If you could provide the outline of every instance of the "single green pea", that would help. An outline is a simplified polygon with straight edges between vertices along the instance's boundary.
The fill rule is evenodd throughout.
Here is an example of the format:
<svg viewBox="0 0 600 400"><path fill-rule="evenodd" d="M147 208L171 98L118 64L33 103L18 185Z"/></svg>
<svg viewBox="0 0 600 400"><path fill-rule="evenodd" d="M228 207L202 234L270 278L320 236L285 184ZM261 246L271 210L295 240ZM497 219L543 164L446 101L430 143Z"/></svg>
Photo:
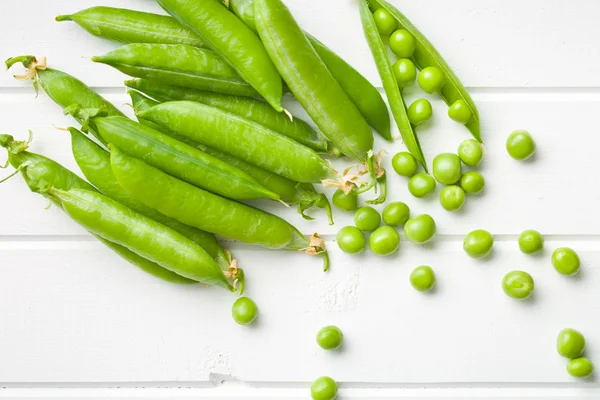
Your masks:
<svg viewBox="0 0 600 400"><path fill-rule="evenodd" d="M472 112L465 101L461 99L454 102L448 109L448 116L453 120L462 124L467 124L470 120L472 116Z"/></svg>
<svg viewBox="0 0 600 400"><path fill-rule="evenodd" d="M408 188L410 193L417 198L421 198L426 196L430 194L434 191L436 187L436 183L435 179L431 176L425 173L418 173L410 178L408 182Z"/></svg>
<svg viewBox="0 0 600 400"><path fill-rule="evenodd" d="M315 380L311 386L311 396L313 400L333 400L337 397L338 389L337 383L331 378L326 376L322 376Z"/></svg>
<svg viewBox="0 0 600 400"><path fill-rule="evenodd" d="M523 130L516 130L509 135L506 142L506 147L507 151L511 157L517 160L525 160L531 157L535 153L536 149L536 145L531 135L527 131Z"/></svg>
<svg viewBox="0 0 600 400"><path fill-rule="evenodd" d="M410 210L407 204L400 202L392 202L386 206L382 213L383 220L385 224L392 226L398 226L402 225L406 223L410 217Z"/></svg>
<svg viewBox="0 0 600 400"><path fill-rule="evenodd" d="M392 166L396 173L402 176L408 177L412 177L416 173L418 165L416 160L414 156L408 152L398 152L392 159Z"/></svg>
<svg viewBox="0 0 600 400"><path fill-rule="evenodd" d="M460 185L467 194L476 194L480 193L483 189L485 185L485 181L482 175L475 171L471 171L462 175L460 181Z"/></svg>
<svg viewBox="0 0 600 400"><path fill-rule="evenodd" d="M430 119L432 115L433 110L431 104L427 99L421 98L412 103L407 110L407 114L410 121L412 125L417 126Z"/></svg>
<svg viewBox="0 0 600 400"><path fill-rule="evenodd" d="M393 32L390 36L389 41L389 46L392 51L397 57L402 58L409 58L413 55L415 48L415 38L410 32L405 29L398 29Z"/></svg>
<svg viewBox="0 0 600 400"><path fill-rule="evenodd" d="M346 194L342 190L338 189L334 193L332 201L335 207L341 210L346 211L353 211L357 209L358 205L358 195L353 192Z"/></svg>
<svg viewBox="0 0 600 400"><path fill-rule="evenodd" d="M409 59L405 58L401 58L396 61L392 66L393 71L397 81L399 87L403 88L411 84L415 81L417 74L416 68L413 62Z"/></svg>
<svg viewBox="0 0 600 400"><path fill-rule="evenodd" d="M342 346L343 338L343 334L341 330L336 326L325 326L317 332L316 340L318 345L322 348L326 350L333 350L337 349Z"/></svg>
<svg viewBox="0 0 600 400"><path fill-rule="evenodd" d="M569 328L565 328L559 332L557 339L557 350L560 355L566 358L570 359L574 359L580 357L583 353L586 346L586 342L584 337L582 333L574 329Z"/></svg>
<svg viewBox="0 0 600 400"><path fill-rule="evenodd" d="M567 365L567 372L572 376L578 378L586 378L590 376L594 371L594 365L588 358L584 357L581 357L570 360Z"/></svg>
<svg viewBox="0 0 600 400"><path fill-rule="evenodd" d="M383 36L388 36L394 32L397 28L398 24L396 20L385 8L380 8L375 11L373 15L375 23L379 32Z"/></svg>
<svg viewBox="0 0 600 400"><path fill-rule="evenodd" d="M452 185L444 187L440 193L440 202L443 208L448 211L456 211L460 209L463 205L465 201L465 192L460 186Z"/></svg>
<svg viewBox="0 0 600 400"><path fill-rule="evenodd" d="M477 140L473 139L468 139L460 143L458 150L458 155L462 162L466 165L473 167L477 167L481 163L483 156L483 152L482 148L480 144Z"/></svg>
<svg viewBox="0 0 600 400"><path fill-rule="evenodd" d="M494 240L492 236L488 231L482 230L475 230L466 235L463 244L463 248L466 253L471 257L476 258L483 258L487 256L491 253L493 246Z"/></svg>
<svg viewBox="0 0 600 400"><path fill-rule="evenodd" d="M354 220L356 227L362 231L373 231L380 225L381 221L381 217L379 213L373 208L368 206L364 206L357 209L354 215Z"/></svg>
<svg viewBox="0 0 600 400"><path fill-rule="evenodd" d="M575 274L579 271L580 265L580 260L578 254L573 250L569 248L558 248L553 252L552 257L552 263L555 269L561 274L570 276Z"/></svg>
<svg viewBox="0 0 600 400"><path fill-rule="evenodd" d="M505 275L502 281L502 286L505 293L509 296L516 299L526 299L530 297L534 290L534 281L530 274L523 271L512 271Z"/></svg>
<svg viewBox="0 0 600 400"><path fill-rule="evenodd" d="M417 290L422 292L426 292L431 290L435 286L436 280L435 274L431 267L427 266L419 266L412 271L410 275L410 282L413 287Z"/></svg>
<svg viewBox="0 0 600 400"><path fill-rule="evenodd" d="M418 77L418 83L422 90L429 94L431 94L435 92L439 92L445 83L445 77L443 73L439 68L431 66L423 69L420 73Z"/></svg>
<svg viewBox="0 0 600 400"><path fill-rule="evenodd" d="M460 180L462 173L461 161L458 155L451 153L441 153L436 156L433 161L433 174L436 180L440 183L448 185L452 185L456 183Z"/></svg>
<svg viewBox="0 0 600 400"><path fill-rule="evenodd" d="M395 229L389 226L381 226L371 233L369 240L369 244L371 249L375 254L384 256L391 254L396 251L399 246L400 241L400 237Z"/></svg>
<svg viewBox="0 0 600 400"><path fill-rule="evenodd" d="M524 230L520 235L518 239L519 247L521 251L526 254L534 254L542 250L544 245L544 240L541 234L534 230Z"/></svg>
<svg viewBox="0 0 600 400"><path fill-rule="evenodd" d="M436 230L436 225L434 220L429 214L422 214L407 221L404 227L404 233L407 239L413 243L418 244L424 244L431 240L435 234Z"/></svg>
<svg viewBox="0 0 600 400"><path fill-rule="evenodd" d="M232 309L232 316L235 321L236 322L241 325L246 325L250 324L257 318L258 314L258 308L255 302L251 299L247 297L239 297L234 303Z"/></svg>
<svg viewBox="0 0 600 400"><path fill-rule="evenodd" d="M357 228L353 226L348 226L341 228L337 235L337 243L339 248L343 251L350 254L356 254L360 253L365 250L366 246L366 240L364 235L362 231Z"/></svg>

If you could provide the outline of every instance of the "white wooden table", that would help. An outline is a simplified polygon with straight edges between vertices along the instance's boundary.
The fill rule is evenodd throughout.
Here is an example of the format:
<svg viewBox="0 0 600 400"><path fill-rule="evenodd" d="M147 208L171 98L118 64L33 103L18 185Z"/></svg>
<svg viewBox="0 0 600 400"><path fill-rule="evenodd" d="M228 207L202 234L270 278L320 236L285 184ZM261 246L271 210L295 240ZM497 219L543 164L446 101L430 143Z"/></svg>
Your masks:
<svg viewBox="0 0 600 400"><path fill-rule="evenodd" d="M555 335L565 326L582 330L589 342L587 354L600 366L600 194L598 190L600 90L599 2L592 0L421 0L392 0L437 46L468 88L480 110L487 153L482 169L488 186L481 197L469 197L463 212L445 213L435 196L421 201L408 195L405 179L390 173L390 200L405 200L415 213L431 213L439 224L435 243L421 248L404 241L398 254L385 259L368 254L353 258L338 251L334 234L353 217L336 212L336 226L328 226L322 212L316 222L303 221L294 211L271 205L272 211L288 218L307 234L318 231L328 240L333 268L324 275L319 261L296 253L268 251L235 243L227 243L249 275L247 292L260 306L260 320L252 327L237 326L229 316L233 297L223 290L169 285L146 275L119 259L54 208L46 209L47 201L31 193L19 177L0 185L0 397L24 399L185 399L305 399L310 381L326 373L341 383L341 399L459 399L543 399L600 398L600 386L596 380L576 381L565 372L566 361L555 352ZM72 23L54 23L55 16L99 4L92 0L3 1L0 6L0 59L23 54L48 55L48 65L76 75L130 115L121 74L104 65L91 63L90 58L117 46L93 37ZM24 139L29 128L35 132L32 148L76 170L67 134L55 129L72 123L44 93L36 99L31 86L4 73L0 75L0 130ZM362 33L355 0L288 0L300 24L348 60L376 84L381 85ZM441 151L454 151L469 132L447 118L442 100L428 95L434 106L434 123L418 131L428 160ZM504 273L518 268L532 273L537 286L533 301L518 302L505 296L499 284ZM504 140L513 129L530 129L539 147L534 161L514 162L504 150ZM462 236L475 228L489 229L497 239L493 256L483 261L470 260L462 250ZM551 251L562 244L574 248L582 258L582 271L575 279L558 275L550 264ZM438 289L431 295L422 295L409 287L408 273L419 264L431 264L438 276ZM343 352L325 353L313 341L317 330L325 324L338 324L347 336ZM519 253L516 237L527 228L540 230L547 240L544 255L532 257ZM153 0L103 0L102 4L161 12ZM391 155L404 148L400 140L390 146L380 143ZM304 115L296 104L287 104L298 115ZM424 95L412 89L409 101Z"/></svg>

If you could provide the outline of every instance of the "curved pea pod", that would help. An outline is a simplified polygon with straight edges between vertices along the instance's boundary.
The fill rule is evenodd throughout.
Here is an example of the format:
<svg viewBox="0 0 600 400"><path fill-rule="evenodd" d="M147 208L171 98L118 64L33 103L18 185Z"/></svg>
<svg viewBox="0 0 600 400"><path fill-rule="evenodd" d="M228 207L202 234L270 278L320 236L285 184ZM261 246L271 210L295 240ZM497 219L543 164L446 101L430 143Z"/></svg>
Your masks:
<svg viewBox="0 0 600 400"><path fill-rule="evenodd" d="M175 86L191 87L196 89L243 96L255 97L260 95L251 86L240 78L234 70L213 51L187 45L140 43L133 43L121 47L102 56L92 57L92 61L107 64L130 76L160 81Z"/></svg>
<svg viewBox="0 0 600 400"><path fill-rule="evenodd" d="M203 47L203 42L194 32L178 23L174 18L168 16L120 8L97 6L82 10L77 13L57 16L55 21L72 21L76 23L92 35L121 43L151 43L174 44L185 44L198 47Z"/></svg>
<svg viewBox="0 0 600 400"><path fill-rule="evenodd" d="M384 0L372 0L373 5L382 7L388 11L398 22L401 28L405 29L411 33L415 39L415 48L413 56L413 60L416 66L421 70L427 67L437 67L444 73L446 83L442 87L440 91L440 95L449 106L458 100L462 100L466 103L470 110L472 115L466 126L476 140L482 143L479 113L477 108L471 97L459 79L444 59L436 49L422 33L396 8Z"/></svg>
<svg viewBox="0 0 600 400"><path fill-rule="evenodd" d="M225 288L234 292L233 287L212 257L198 245L179 233L151 219L146 217L115 201L97 192L79 189L63 190L50 187L46 192L50 197L59 201L67 214L87 230L111 242L121 245L140 256L184 277L200 282Z"/></svg>
<svg viewBox="0 0 600 400"><path fill-rule="evenodd" d="M374 58L380 76L395 120L404 143L408 150L427 171L427 164L417 136L413 130L407 115L407 110L389 60L387 51L375 24L373 16L366 1L360 0L360 12L364 33Z"/></svg>
<svg viewBox="0 0 600 400"><path fill-rule="evenodd" d="M234 68L240 76L260 93L275 110L279 112L283 111L281 100L283 90L282 79L259 38L241 21L217 0L156 0L164 9L181 23L196 32L207 46L216 52Z"/></svg>
<svg viewBox="0 0 600 400"><path fill-rule="evenodd" d="M220 150L248 162L295 181L306 183L318 182L334 175L329 164L313 150L256 123L219 109L196 102L184 101L176 101L159 104L139 113L138 117L155 123L168 130L187 137L207 146Z"/></svg>

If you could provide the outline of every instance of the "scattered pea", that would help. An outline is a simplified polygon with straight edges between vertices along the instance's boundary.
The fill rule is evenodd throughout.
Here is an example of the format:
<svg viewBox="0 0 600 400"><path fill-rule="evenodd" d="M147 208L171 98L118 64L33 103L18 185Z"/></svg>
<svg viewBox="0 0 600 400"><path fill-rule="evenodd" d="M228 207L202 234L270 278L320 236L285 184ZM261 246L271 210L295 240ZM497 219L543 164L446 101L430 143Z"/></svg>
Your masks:
<svg viewBox="0 0 600 400"><path fill-rule="evenodd" d="M402 58L409 58L412 56L415 49L415 38L410 32L405 29L398 29L391 34L389 40L389 46L392 51L397 57Z"/></svg>
<svg viewBox="0 0 600 400"><path fill-rule="evenodd" d="M511 157L517 160L525 160L529 158L534 154L536 150L536 146L534 141L531 135L527 131L523 130L516 130L509 135L506 142L506 147L507 151Z"/></svg>
<svg viewBox="0 0 600 400"><path fill-rule="evenodd" d="M412 103L407 110L407 114L410 121L412 125L417 126L430 119L432 115L433 110L431 104L427 99L421 98Z"/></svg>
<svg viewBox="0 0 600 400"><path fill-rule="evenodd" d="M566 358L570 359L574 359L580 357L585 349L586 343L585 339L582 333L574 329L569 328L565 328L559 332L557 339L557 350L560 355Z"/></svg>
<svg viewBox="0 0 600 400"><path fill-rule="evenodd" d="M460 209L463 205L465 201L465 192L460 186L452 185L444 187L440 193L440 202L443 208L448 211L456 211Z"/></svg>
<svg viewBox="0 0 600 400"><path fill-rule="evenodd" d="M476 258L483 258L487 256L491 253L493 246L494 241L492 235L488 231L482 230L475 230L466 235L463 244L463 248L466 253L471 257Z"/></svg>
<svg viewBox="0 0 600 400"><path fill-rule="evenodd" d="M523 271L512 271L505 275L502 281L502 286L505 293L509 296L516 299L526 299L530 297L534 290L534 281L530 274Z"/></svg>
<svg viewBox="0 0 600 400"><path fill-rule="evenodd" d="M575 274L579 271L580 265L580 260L578 254L573 250L569 248L558 248L553 252L552 257L552 263L555 269L561 274L570 276Z"/></svg>
<svg viewBox="0 0 600 400"><path fill-rule="evenodd" d="M362 231L373 231L380 225L381 221L381 217L379 213L373 208L368 206L364 206L357 209L354 215L354 220L356 227Z"/></svg>
<svg viewBox="0 0 600 400"><path fill-rule="evenodd" d="M438 68L433 66L424 68L420 73L418 77L418 83L422 90L429 94L440 91L445 83L445 77L442 71Z"/></svg>
<svg viewBox="0 0 600 400"><path fill-rule="evenodd" d="M467 124L472 117L472 113L470 109L464 100L460 99L454 102L448 109L448 116L453 120L462 124Z"/></svg>
<svg viewBox="0 0 600 400"><path fill-rule="evenodd" d="M419 266L412 271L410 275L410 281L412 286L417 290L422 292L426 292L431 290L435 286L436 280L435 274L431 267L427 266Z"/></svg>
<svg viewBox="0 0 600 400"><path fill-rule="evenodd" d="M322 348L326 350L335 350L341 347L343 340L343 334L341 330L336 326L325 326L317 332L316 340L318 345Z"/></svg>
<svg viewBox="0 0 600 400"><path fill-rule="evenodd" d="M366 246L366 240L364 235L362 231L357 228L353 226L348 226L341 228L337 235L337 243L339 248L343 251L350 254L356 254L360 253L365 250Z"/></svg>
<svg viewBox="0 0 600 400"><path fill-rule="evenodd" d="M375 23L379 32L383 36L388 36L397 29L397 21L385 8L380 8L375 11L373 15L374 17Z"/></svg>
<svg viewBox="0 0 600 400"><path fill-rule="evenodd" d="M235 321L236 322L241 325L246 325L250 324L257 318L258 314L258 308L255 302L251 299L247 297L239 297L234 303L232 309L232 316Z"/></svg>
<svg viewBox="0 0 600 400"><path fill-rule="evenodd" d="M567 365L567 372L572 376L578 378L586 378L590 376L594 371L594 365L588 358L584 357L581 357L570 360Z"/></svg>
<svg viewBox="0 0 600 400"><path fill-rule="evenodd" d="M407 239L413 243L418 244L423 244L431 240L435 234L436 230L436 225L434 220L429 214L422 214L407 221L404 227L404 233Z"/></svg>
<svg viewBox="0 0 600 400"><path fill-rule="evenodd" d="M417 173L417 174L410 178L408 182L408 187L409 191L414 197L421 198L426 196L430 194L434 191L436 187L436 183L435 179L431 176L425 173Z"/></svg>
<svg viewBox="0 0 600 400"><path fill-rule="evenodd" d="M397 82L400 88L403 88L412 84L415 80L417 75L416 68L413 62L409 59L405 58L401 58L394 63L392 67Z"/></svg>
<svg viewBox="0 0 600 400"><path fill-rule="evenodd" d="M460 181L460 185L467 194L476 194L480 193L483 189L485 185L485 181L482 175L475 171L471 171L462 175Z"/></svg>
<svg viewBox="0 0 600 400"><path fill-rule="evenodd" d="M358 205L358 195L352 192L345 194L342 190L338 189L334 193L332 200L335 207L341 210L346 211L353 211L357 209Z"/></svg>
<svg viewBox="0 0 600 400"><path fill-rule="evenodd" d="M392 159L392 166L396 173L402 176L408 177L412 177L416 173L418 165L416 160L414 156L408 152L398 152Z"/></svg>
<svg viewBox="0 0 600 400"><path fill-rule="evenodd" d="M399 246L400 239L399 235L395 229L389 226L381 226L374 231L370 236L369 240L369 244L371 249L375 254L384 256L391 254L396 251Z"/></svg>
<svg viewBox="0 0 600 400"><path fill-rule="evenodd" d="M483 156L483 152L482 148L480 144L477 140L473 139L468 139L460 143L458 150L458 155L462 162L466 165L472 167L477 167L482 160Z"/></svg>
<svg viewBox="0 0 600 400"><path fill-rule="evenodd" d="M311 386L311 396L313 400L333 400L337 397L338 389L337 383L331 378L326 376L322 376L315 380Z"/></svg>
<svg viewBox="0 0 600 400"><path fill-rule="evenodd" d="M534 254L542 250L544 245L544 240L541 234L534 230L526 230L521 233L518 240L520 251L526 254Z"/></svg>
<svg viewBox="0 0 600 400"><path fill-rule="evenodd" d="M441 153L436 156L433 161L433 174L436 180L440 183L448 185L452 185L456 183L460 180L462 174L461 165L461 161L458 155L451 153Z"/></svg>
<svg viewBox="0 0 600 400"><path fill-rule="evenodd" d="M392 226L399 226L405 224L408 220L410 216L410 211L409 206L402 202L393 202L386 206L382 213L383 220L385 224Z"/></svg>

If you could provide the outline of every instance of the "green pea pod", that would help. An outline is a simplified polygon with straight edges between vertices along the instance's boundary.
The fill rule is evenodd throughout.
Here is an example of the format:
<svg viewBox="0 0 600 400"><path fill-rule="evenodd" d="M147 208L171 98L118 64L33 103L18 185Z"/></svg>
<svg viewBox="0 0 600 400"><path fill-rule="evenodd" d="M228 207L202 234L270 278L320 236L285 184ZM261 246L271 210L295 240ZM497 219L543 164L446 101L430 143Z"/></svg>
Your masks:
<svg viewBox="0 0 600 400"><path fill-rule="evenodd" d="M46 192L50 197L59 201L68 215L86 229L98 236L127 248L131 251L163 267L184 277L200 282L225 288L234 292L233 286L227 279L219 266L204 249L181 234L151 219L146 217L115 201L95 191L76 189L72 189L67 191L55 188L49 188Z"/></svg>
<svg viewBox="0 0 600 400"><path fill-rule="evenodd" d="M417 136L413 130L407 115L407 110L389 60L387 52L367 3L365 0L360 0L360 12L364 33L372 53L388 99L394 118L399 129L404 143L408 150L427 171L427 165Z"/></svg>
<svg viewBox="0 0 600 400"><path fill-rule="evenodd" d="M443 73L445 77L445 82L440 91L440 95L449 106L458 100L462 100L466 103L470 110L472 115L466 126L476 140L483 144L481 136L479 112L471 97L459 79L441 55L423 34L396 8L384 0L372 0L372 5L386 9L398 22L401 28L405 29L411 33L415 39L415 48L413 56L413 60L416 66L421 70L431 66L439 68Z"/></svg>
<svg viewBox="0 0 600 400"><path fill-rule="evenodd" d="M56 21L73 21L94 36L123 43L151 43L174 44L185 44L198 47L203 47L203 42L194 32L183 26L171 17L162 15L119 8L96 6L78 12L73 14L56 16Z"/></svg>
<svg viewBox="0 0 600 400"><path fill-rule="evenodd" d="M279 112L283 111L281 100L283 90L282 79L260 40L245 24L232 14L217 0L156 0L160 5L171 15L184 25L190 28L199 35L207 46L220 55L237 71L240 76L260 93L275 110Z"/></svg>
<svg viewBox="0 0 600 400"><path fill-rule="evenodd" d="M139 113L138 117L158 124L166 129L187 137L208 146L222 151L253 164L298 182L308 183L317 182L333 176L333 172L329 164L313 150L256 123L219 109L196 102L184 101L176 101L159 104Z"/></svg>
<svg viewBox="0 0 600 400"><path fill-rule="evenodd" d="M367 162L368 152L373 148L373 135L370 127L358 110L329 71L304 34L285 5L279 0L254 0L254 7L256 27L267 51L292 92L327 138L344 154L363 162Z"/></svg>
<svg viewBox="0 0 600 400"><path fill-rule="evenodd" d="M92 61L103 63L109 65L130 76L160 81L175 86L191 87L196 89L243 96L255 97L259 95L250 85L243 81L229 65L222 60L213 51L186 45L139 43L133 43L121 47L102 56L92 57Z"/></svg>

